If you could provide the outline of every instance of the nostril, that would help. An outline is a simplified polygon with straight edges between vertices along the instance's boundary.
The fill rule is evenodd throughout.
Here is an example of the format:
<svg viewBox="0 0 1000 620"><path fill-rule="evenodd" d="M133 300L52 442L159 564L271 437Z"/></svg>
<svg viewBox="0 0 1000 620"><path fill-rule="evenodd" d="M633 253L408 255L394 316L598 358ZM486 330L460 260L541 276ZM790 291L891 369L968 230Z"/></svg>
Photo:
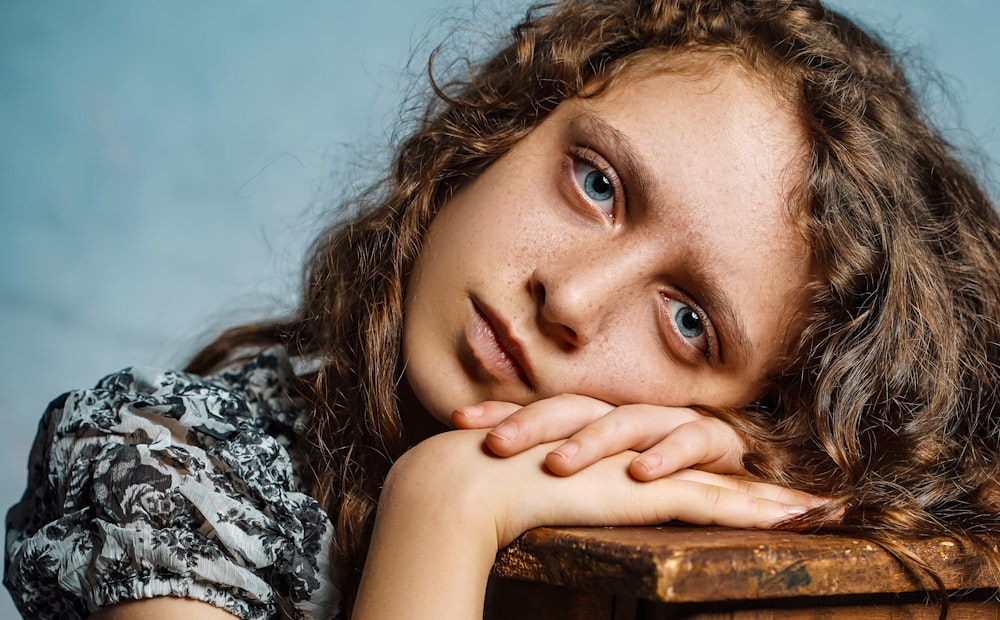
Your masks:
<svg viewBox="0 0 1000 620"><path fill-rule="evenodd" d="M538 317L539 330L543 335L559 344L561 348L572 348L577 346L578 340L576 332L571 328L560 322L551 320L545 313L543 308Z"/></svg>
<svg viewBox="0 0 1000 620"><path fill-rule="evenodd" d="M563 339L568 345L574 346L578 346L582 344L578 335L576 331L569 327L565 325L559 325L564 332Z"/></svg>
<svg viewBox="0 0 1000 620"><path fill-rule="evenodd" d="M549 301L547 291L542 279L537 277L532 279L529 286L537 309L537 318L540 331L548 337L556 341L562 346L568 348L579 346L579 337L576 331L568 325L566 321Z"/></svg>
<svg viewBox="0 0 1000 620"><path fill-rule="evenodd" d="M546 296L546 292L544 284L538 278L533 278L529 285L532 294L538 307L540 308L544 307Z"/></svg>

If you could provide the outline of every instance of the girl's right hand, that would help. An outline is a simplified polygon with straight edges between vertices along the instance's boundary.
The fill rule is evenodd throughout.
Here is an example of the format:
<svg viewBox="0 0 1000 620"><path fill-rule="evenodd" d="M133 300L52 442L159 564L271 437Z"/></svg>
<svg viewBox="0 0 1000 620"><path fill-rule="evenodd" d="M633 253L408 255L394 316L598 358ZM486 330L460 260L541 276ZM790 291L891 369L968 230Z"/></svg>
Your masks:
<svg viewBox="0 0 1000 620"><path fill-rule="evenodd" d="M489 401L457 409L451 417L457 428L493 429L486 435L486 444L495 455L507 457L544 443L565 440L553 446L545 458L546 465L552 473L563 476L574 474L604 458L628 450L638 451L629 465L629 472L639 480L653 480L688 467L721 474L747 474L741 462L745 445L732 427L720 419L701 414L692 409L638 404L617 406L587 396L564 394L522 406L513 403Z"/></svg>
<svg viewBox="0 0 1000 620"><path fill-rule="evenodd" d="M487 580L497 551L529 529L544 525L645 525L677 520L698 524L767 528L820 503L807 494L766 484L695 470L683 470L653 481L640 482L628 473L634 451L607 456L570 477L552 475L543 464L547 454L559 444L543 443L506 458L497 457L484 447L485 430L457 430L433 436L406 452L392 468L383 489L354 617L428 619L481 617Z"/></svg>

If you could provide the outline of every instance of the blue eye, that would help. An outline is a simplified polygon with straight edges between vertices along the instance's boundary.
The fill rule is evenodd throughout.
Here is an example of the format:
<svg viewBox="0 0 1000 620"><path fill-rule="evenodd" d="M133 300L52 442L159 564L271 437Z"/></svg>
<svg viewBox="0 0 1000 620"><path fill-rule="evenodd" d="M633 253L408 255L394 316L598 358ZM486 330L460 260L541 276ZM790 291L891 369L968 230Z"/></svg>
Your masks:
<svg viewBox="0 0 1000 620"><path fill-rule="evenodd" d="M691 343L697 349L704 352L708 352L708 344L704 319L697 309L681 301L673 299L668 299L669 314L676 330L680 336Z"/></svg>
<svg viewBox="0 0 1000 620"><path fill-rule="evenodd" d="M578 160L575 165L575 173L576 179L584 195L602 210L609 214L614 214L615 198L615 186L612 180L602 171L582 160Z"/></svg>
<svg viewBox="0 0 1000 620"><path fill-rule="evenodd" d="M684 337L689 338L696 338L702 335L704 331L700 318L692 308L688 307L682 307L676 314L674 318L679 330Z"/></svg>
<svg viewBox="0 0 1000 620"><path fill-rule="evenodd" d="M614 194L614 190L609 180L600 171L594 170L587 174L584 180L584 188L588 196L598 201L603 201L613 198Z"/></svg>

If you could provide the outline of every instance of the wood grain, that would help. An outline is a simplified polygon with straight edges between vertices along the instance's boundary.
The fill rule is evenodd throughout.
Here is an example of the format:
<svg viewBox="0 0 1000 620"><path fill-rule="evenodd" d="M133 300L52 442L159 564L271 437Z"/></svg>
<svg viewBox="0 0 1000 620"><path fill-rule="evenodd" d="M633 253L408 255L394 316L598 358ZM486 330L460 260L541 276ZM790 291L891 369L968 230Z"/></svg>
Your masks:
<svg viewBox="0 0 1000 620"><path fill-rule="evenodd" d="M567 587L586 592L617 594L640 599L673 603L707 602L919 592L936 588L925 575L913 574L887 552L869 541L840 536L770 531L735 530L724 528L667 525L653 528L542 528L530 531L498 555L493 574L498 576ZM907 542L903 545L933 566L949 590L996 589L997 583L981 554L973 546L951 539L940 538Z"/></svg>

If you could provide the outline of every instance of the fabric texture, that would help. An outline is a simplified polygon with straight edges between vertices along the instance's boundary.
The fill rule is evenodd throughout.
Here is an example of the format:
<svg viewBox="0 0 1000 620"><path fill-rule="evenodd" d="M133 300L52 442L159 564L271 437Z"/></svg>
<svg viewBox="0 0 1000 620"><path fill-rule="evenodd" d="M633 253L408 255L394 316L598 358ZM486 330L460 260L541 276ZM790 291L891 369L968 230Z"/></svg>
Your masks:
<svg viewBox="0 0 1000 620"><path fill-rule="evenodd" d="M67 393L49 404L30 455L28 487L22 499L8 512L5 583L24 617L34 618L82 619L103 605L168 594L203 600L243 618L327 618L337 616L340 598L330 563L333 528L327 514L310 495L295 438L304 421L304 403L291 392L292 368L284 349L272 348L245 364L209 377L134 367L106 377L93 389Z"/></svg>

